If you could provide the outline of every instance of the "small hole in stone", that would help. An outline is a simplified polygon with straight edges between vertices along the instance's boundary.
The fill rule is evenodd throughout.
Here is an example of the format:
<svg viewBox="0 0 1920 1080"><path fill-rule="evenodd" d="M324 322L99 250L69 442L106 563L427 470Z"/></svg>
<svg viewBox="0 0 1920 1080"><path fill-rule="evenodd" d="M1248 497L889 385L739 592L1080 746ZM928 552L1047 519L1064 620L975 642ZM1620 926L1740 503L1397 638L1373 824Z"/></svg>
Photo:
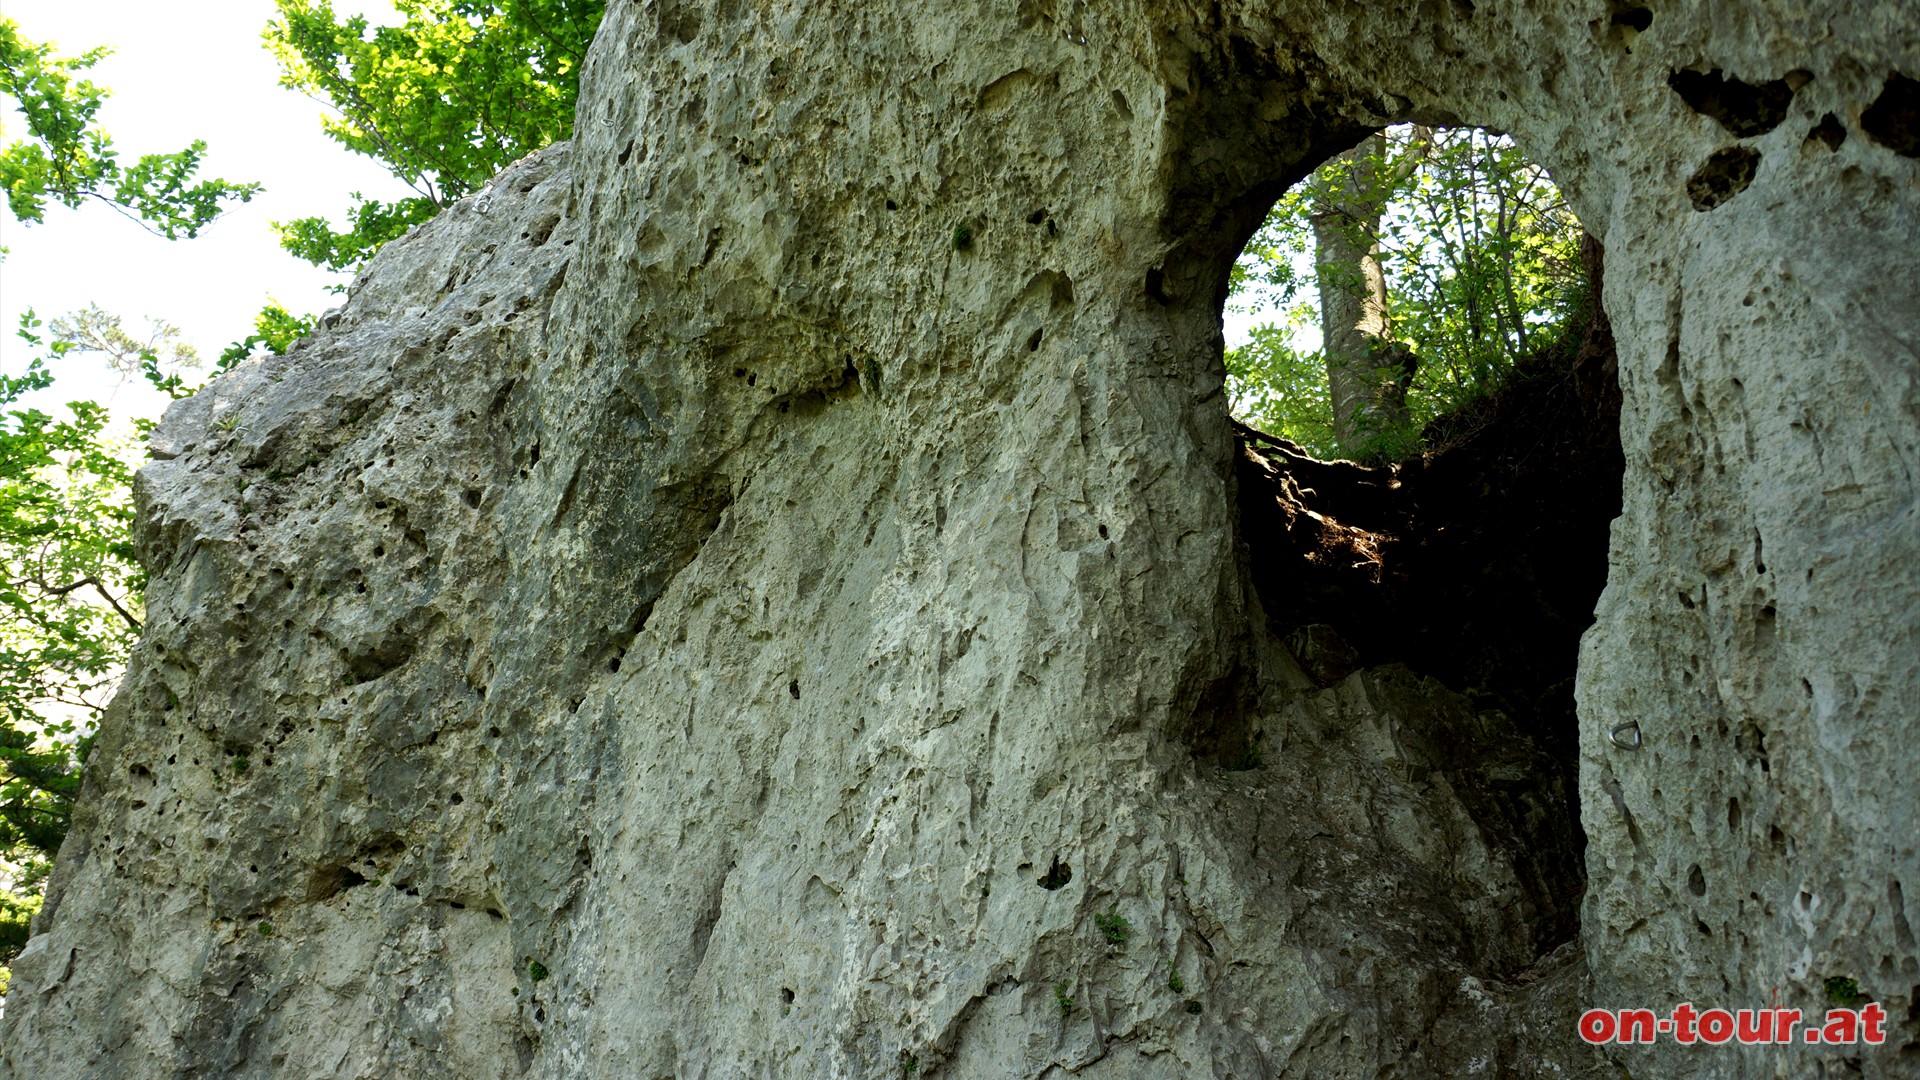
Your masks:
<svg viewBox="0 0 1920 1080"><path fill-rule="evenodd" d="M1861 115L1861 128L1870 140L1905 157L1920 157L1920 82L1893 71L1888 77L1880 95Z"/></svg>
<svg viewBox="0 0 1920 1080"><path fill-rule="evenodd" d="M790 1005L795 1001L795 992L790 988L782 987L780 990L780 996L783 1004Z"/></svg>
<svg viewBox="0 0 1920 1080"><path fill-rule="evenodd" d="M1786 80L1778 79L1755 85L1725 74L1718 68L1705 73L1685 70L1673 72L1668 83L1693 110L1716 121L1736 137L1749 138L1767 133L1784 121L1795 92Z"/></svg>
<svg viewBox="0 0 1920 1080"><path fill-rule="evenodd" d="M1029 338L1027 342L1027 347L1028 351L1033 352L1037 351L1042 341L1043 333L1042 329L1036 329Z"/></svg>
<svg viewBox="0 0 1920 1080"><path fill-rule="evenodd" d="M457 792L450 795L449 801L451 805L461 805L464 801L464 796Z"/></svg>
<svg viewBox="0 0 1920 1080"><path fill-rule="evenodd" d="M1703 212L1712 210L1732 199L1751 184L1761 159L1759 152L1744 146L1734 146L1715 152L1694 176L1687 181L1686 191L1695 210Z"/></svg>
<svg viewBox="0 0 1920 1080"><path fill-rule="evenodd" d="M1171 302L1164 288L1164 272L1160 267L1151 268L1146 272L1144 289L1148 298L1163 306Z"/></svg>
<svg viewBox="0 0 1920 1080"><path fill-rule="evenodd" d="M1844 125L1835 114L1829 112L1823 116L1822 120L1808 132L1807 142L1822 144L1829 152L1836 151L1843 145L1847 137L1847 131Z"/></svg>
<svg viewBox="0 0 1920 1080"><path fill-rule="evenodd" d="M1072 880L1072 870L1070 865L1061 861L1056 854L1053 859L1049 872L1036 880L1038 884L1044 889L1051 891L1060 889Z"/></svg>
<svg viewBox="0 0 1920 1080"><path fill-rule="evenodd" d="M1643 7L1635 7L1615 12L1611 18L1611 25L1630 28L1638 32L1644 32L1649 29L1653 21L1653 12Z"/></svg>
<svg viewBox="0 0 1920 1080"><path fill-rule="evenodd" d="M1688 874L1688 889L1696 897L1704 896L1706 891L1706 884L1702 868L1697 864L1692 864Z"/></svg>
<svg viewBox="0 0 1920 1080"><path fill-rule="evenodd" d="M887 199L885 202L885 206L888 211L897 211L898 206L895 200L891 199Z"/></svg>
<svg viewBox="0 0 1920 1080"><path fill-rule="evenodd" d="M794 700L798 700L801 696L800 692L800 688L797 680L791 680L788 688L791 696Z"/></svg>

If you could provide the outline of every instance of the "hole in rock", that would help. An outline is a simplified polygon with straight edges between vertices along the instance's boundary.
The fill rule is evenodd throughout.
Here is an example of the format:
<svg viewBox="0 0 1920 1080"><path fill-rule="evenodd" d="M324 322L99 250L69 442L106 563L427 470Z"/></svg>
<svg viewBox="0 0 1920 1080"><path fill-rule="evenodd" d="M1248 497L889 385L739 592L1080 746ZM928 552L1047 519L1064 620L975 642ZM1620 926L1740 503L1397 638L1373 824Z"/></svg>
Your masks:
<svg viewBox="0 0 1920 1080"><path fill-rule="evenodd" d="M1861 128L1870 140L1906 157L1920 157L1920 82L1893 71L1889 75L1880 95L1861 114Z"/></svg>
<svg viewBox="0 0 1920 1080"><path fill-rule="evenodd" d="M1036 881L1039 886L1049 891L1055 891L1063 887L1072 880L1073 873L1070 865L1061 861L1057 855L1053 857L1049 871Z"/></svg>
<svg viewBox="0 0 1920 1080"><path fill-rule="evenodd" d="M1165 276L1163 268L1155 267L1147 270L1145 277L1144 290L1147 297L1156 303L1164 306L1171 302L1165 290Z"/></svg>
<svg viewBox="0 0 1920 1080"><path fill-rule="evenodd" d="M366 883L367 878L348 866L333 866L318 869L309 882L306 895L307 902L323 902L344 891Z"/></svg>
<svg viewBox="0 0 1920 1080"><path fill-rule="evenodd" d="M1630 28L1638 32L1644 32L1652 26L1653 14L1649 9L1635 6L1617 10L1611 15L1611 25Z"/></svg>
<svg viewBox="0 0 1920 1080"><path fill-rule="evenodd" d="M1756 173L1761 156L1758 151L1741 145L1716 151L1686 185L1686 191L1695 210L1703 212L1710 211L1732 199L1750 185Z"/></svg>
<svg viewBox="0 0 1920 1080"><path fill-rule="evenodd" d="M1814 128L1810 129L1807 138L1808 142L1817 142L1822 145L1829 151L1837 151L1846 140L1847 130L1837 116L1829 111Z"/></svg>
<svg viewBox="0 0 1920 1080"><path fill-rule="evenodd" d="M1621 509L1620 401L1611 328L1599 305L1604 254L1575 218L1546 171L1503 137L1472 128L1395 128L1373 135L1327 162L1279 198L1245 247L1226 290L1228 396L1238 441L1235 471L1240 533L1268 635L1322 688L1371 668L1375 685L1413 686L1391 664L1439 682L1458 703L1395 715L1430 751L1401 778L1416 789L1438 772L1470 813L1493 856L1509 862L1525 898L1510 907L1537 958L1576 936L1585 877L1578 807L1578 730L1573 693L1578 646L1606 580L1610 525ZM1260 757L1243 674L1202 695L1193 736L1195 752L1225 767Z"/></svg>
<svg viewBox="0 0 1920 1080"><path fill-rule="evenodd" d="M1794 88L1784 79L1777 79L1756 85L1725 75L1717 68L1705 73L1687 70L1676 71L1669 77L1669 84L1693 110L1716 121L1735 137L1748 138L1764 134L1774 129L1784 120L1794 95Z"/></svg>

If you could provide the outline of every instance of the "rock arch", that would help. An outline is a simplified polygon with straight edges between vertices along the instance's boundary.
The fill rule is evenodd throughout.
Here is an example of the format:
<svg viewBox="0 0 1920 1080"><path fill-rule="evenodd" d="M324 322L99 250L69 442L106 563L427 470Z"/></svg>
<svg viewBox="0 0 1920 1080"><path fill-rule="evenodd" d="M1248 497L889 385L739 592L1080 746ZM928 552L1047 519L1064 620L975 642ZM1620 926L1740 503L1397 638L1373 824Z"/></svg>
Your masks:
<svg viewBox="0 0 1920 1080"><path fill-rule="evenodd" d="M1895 108L1861 114L1920 70L1920 18L1895 5L1830 5L1800 13L1722 2L1090 4L1061 0L824 9L661 0L613 4L586 67L575 145L543 152L385 253L305 347L229 376L170 415L140 483L152 627L96 749L84 808L6 1010L3 1059L20 1074L810 1076L1454 1074L1481 1058L1510 1073L1611 1074L1573 1035L1576 1006L1756 1001L1774 986L1810 1008L1827 977L1856 978L1902 1016L1919 980L1903 896L1915 886L1915 532L1916 179ZM1607 243L1627 474L1606 592L1580 664L1581 788L1590 881L1579 943L1542 961L1510 955L1510 878L1447 782L1425 775L1416 717L1459 707L1420 679L1385 671L1316 689L1251 626L1218 357L1220 276L1266 199L1369 127L1404 117L1484 123L1522 138ZM1280 737L1258 777L1196 765L1185 736L1220 709L1258 709ZM1683 70L1792 90L1775 127L1742 135L1672 85ZM1672 1057L1663 1071L1733 1076L1742 1051ZM1899 1068L1886 1048L1857 1053L1869 1075ZM1639 750L1604 738L1634 722Z"/></svg>

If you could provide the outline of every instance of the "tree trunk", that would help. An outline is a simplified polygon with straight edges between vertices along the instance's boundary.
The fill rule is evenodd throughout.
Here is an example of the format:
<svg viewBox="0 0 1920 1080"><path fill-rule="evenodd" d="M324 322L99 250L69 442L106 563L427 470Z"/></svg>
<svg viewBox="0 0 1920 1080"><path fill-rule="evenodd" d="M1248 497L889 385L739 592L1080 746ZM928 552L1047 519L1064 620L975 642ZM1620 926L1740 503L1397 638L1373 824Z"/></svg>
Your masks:
<svg viewBox="0 0 1920 1080"><path fill-rule="evenodd" d="M1405 398L1407 377L1396 373L1411 367L1411 354L1391 339L1386 287L1378 235L1386 194L1392 185L1384 173L1386 138L1378 134L1335 158L1327 183L1316 188L1311 216L1316 242L1316 267L1325 358L1336 439L1343 454L1357 455L1367 436L1406 419ZM1392 367L1397 375L1382 378L1381 368Z"/></svg>

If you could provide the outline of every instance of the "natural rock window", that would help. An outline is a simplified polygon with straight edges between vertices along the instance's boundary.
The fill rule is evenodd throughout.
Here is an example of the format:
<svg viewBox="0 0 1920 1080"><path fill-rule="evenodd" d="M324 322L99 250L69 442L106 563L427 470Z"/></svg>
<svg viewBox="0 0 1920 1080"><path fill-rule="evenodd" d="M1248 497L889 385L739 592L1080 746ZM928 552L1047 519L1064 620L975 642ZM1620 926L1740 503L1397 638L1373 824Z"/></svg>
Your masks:
<svg viewBox="0 0 1920 1080"><path fill-rule="evenodd" d="M1619 400L1610 328L1597 303L1602 251L1579 227L1543 172L1520 156L1510 141L1478 131L1399 128L1337 157L1283 199L1236 267L1237 319L1258 321L1227 361L1240 450L1235 477L1250 573L1269 633L1327 693L1361 672L1377 679L1402 670L1436 681L1460 701L1413 720L1440 753L1408 770L1411 779L1442 773L1512 865L1529 898L1529 926L1538 955L1573 937L1584 876L1577 808L1577 726L1571 690L1579 642L1606 578L1607 527L1620 508ZM1231 771L1261 759L1257 723L1203 747Z"/></svg>

